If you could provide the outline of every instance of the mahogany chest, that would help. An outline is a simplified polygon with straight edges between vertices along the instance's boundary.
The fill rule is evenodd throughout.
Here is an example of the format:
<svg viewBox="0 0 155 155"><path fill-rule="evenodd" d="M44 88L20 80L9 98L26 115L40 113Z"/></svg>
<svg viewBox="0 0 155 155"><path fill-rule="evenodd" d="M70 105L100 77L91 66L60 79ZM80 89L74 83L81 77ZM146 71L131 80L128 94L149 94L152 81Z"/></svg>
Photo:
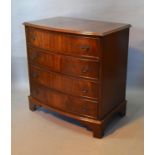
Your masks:
<svg viewBox="0 0 155 155"><path fill-rule="evenodd" d="M104 130L108 122L117 114L124 117L126 109L126 101L125 96L126 84L127 62L128 48L129 32L130 24L125 24L97 21L63 17L57 17L53 18L31 22L25 22L26 39L28 60L29 79L30 85L29 108L33 111L41 106L61 114L79 121L92 131L94 137L102 138Z"/></svg>

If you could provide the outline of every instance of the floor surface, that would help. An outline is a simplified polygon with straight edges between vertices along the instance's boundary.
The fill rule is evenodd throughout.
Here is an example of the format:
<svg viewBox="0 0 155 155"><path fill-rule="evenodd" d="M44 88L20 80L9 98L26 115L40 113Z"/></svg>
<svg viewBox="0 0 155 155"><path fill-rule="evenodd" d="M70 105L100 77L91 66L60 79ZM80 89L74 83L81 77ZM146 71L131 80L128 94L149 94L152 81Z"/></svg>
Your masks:
<svg viewBox="0 0 155 155"><path fill-rule="evenodd" d="M128 102L127 107L127 113L126 117L122 118L119 117L112 121L112 123L108 127L106 131L105 136L101 139L97 139L92 137L92 133L75 121L61 116L55 113L50 112L44 109L39 109L34 112L29 111L28 106L28 97L29 93L28 89L13 89L12 92L12 155L143 155L144 140L143 131L144 133L143 100L143 91L133 90L127 90L127 98Z"/></svg>

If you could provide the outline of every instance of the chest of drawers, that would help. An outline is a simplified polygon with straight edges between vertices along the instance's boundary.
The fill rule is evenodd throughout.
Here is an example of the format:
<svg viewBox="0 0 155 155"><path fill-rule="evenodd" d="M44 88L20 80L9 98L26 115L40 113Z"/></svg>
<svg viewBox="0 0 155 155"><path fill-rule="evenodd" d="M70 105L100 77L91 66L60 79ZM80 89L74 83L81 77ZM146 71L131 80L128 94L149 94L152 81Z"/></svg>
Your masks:
<svg viewBox="0 0 155 155"><path fill-rule="evenodd" d="M56 18L47 19L31 22L25 22L26 40L27 46L28 64L30 88L29 104L30 110L34 111L41 106L43 107L59 113L65 116L70 117L79 121L92 131L94 136L100 138L103 136L104 130L107 124L117 113L124 117L126 109L126 103L125 96L126 82L127 60L129 32L130 25L124 24L87 20L64 17L54 17Z"/></svg>

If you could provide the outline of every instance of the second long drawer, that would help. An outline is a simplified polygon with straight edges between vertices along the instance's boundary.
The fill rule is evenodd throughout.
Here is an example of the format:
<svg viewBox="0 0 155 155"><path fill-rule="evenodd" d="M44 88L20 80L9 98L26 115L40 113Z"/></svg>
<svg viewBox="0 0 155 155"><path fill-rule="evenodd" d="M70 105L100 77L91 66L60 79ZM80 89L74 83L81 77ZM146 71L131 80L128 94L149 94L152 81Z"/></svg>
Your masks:
<svg viewBox="0 0 155 155"><path fill-rule="evenodd" d="M94 60L81 58L72 57L58 54L50 53L50 54L44 50L38 49L39 48L28 47L28 55L30 63L38 65L40 65L49 69L52 71L54 71L70 75L74 76L85 77L83 78L99 79L99 62L98 60Z"/></svg>
<svg viewBox="0 0 155 155"><path fill-rule="evenodd" d="M98 91L99 91L98 87L98 83L96 82L91 81L79 78L75 78L57 73L53 72L46 71L38 67L31 65L29 66L30 72L30 82L33 82L41 84L49 88L57 90L71 95L77 96L88 97L86 98L96 99L97 101L98 97Z"/></svg>

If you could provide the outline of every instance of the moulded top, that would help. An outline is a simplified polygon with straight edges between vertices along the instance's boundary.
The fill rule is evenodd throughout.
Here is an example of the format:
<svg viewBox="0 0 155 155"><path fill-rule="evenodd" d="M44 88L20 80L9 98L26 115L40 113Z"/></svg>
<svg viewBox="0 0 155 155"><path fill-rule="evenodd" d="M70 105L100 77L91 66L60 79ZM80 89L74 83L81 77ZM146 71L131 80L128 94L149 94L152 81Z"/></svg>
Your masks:
<svg viewBox="0 0 155 155"><path fill-rule="evenodd" d="M64 32L69 33L86 35L95 36L104 36L111 33L125 29L130 27L132 25L128 24L116 23L112 22L100 21L83 19L67 17L53 17L55 18L51 18L34 21L24 23L25 26L30 26L32 27L45 29L60 32Z"/></svg>

